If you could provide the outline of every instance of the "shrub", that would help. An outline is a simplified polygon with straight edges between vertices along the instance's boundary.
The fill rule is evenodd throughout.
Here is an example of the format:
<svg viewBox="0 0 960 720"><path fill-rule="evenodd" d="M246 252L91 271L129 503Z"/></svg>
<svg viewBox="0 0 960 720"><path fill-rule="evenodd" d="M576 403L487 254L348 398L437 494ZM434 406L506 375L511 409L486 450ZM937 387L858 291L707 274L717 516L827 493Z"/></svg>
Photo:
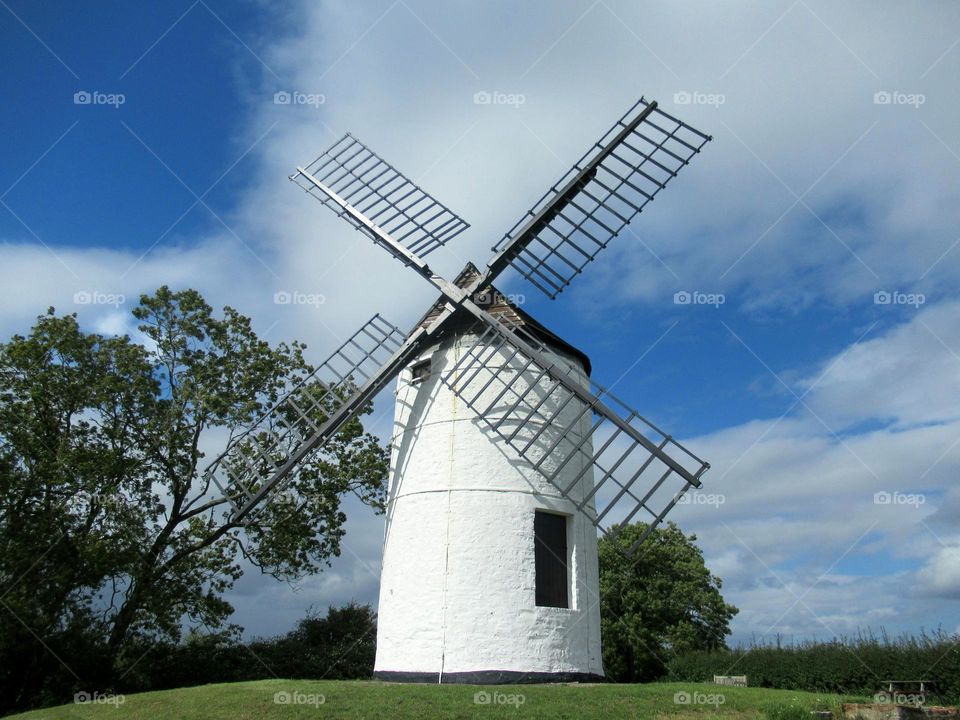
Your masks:
<svg viewBox="0 0 960 720"><path fill-rule="evenodd" d="M315 679L363 679L372 677L375 656L376 616L370 606L352 603L340 608L330 608L326 616L310 615L298 622L294 630L282 636L255 639L245 643L239 641L236 633L199 634L192 632L182 644L132 644L124 651L123 666L127 668L116 682L116 691L128 693L168 689L214 683L245 681L277 677ZM64 697L51 699L63 703Z"/></svg>

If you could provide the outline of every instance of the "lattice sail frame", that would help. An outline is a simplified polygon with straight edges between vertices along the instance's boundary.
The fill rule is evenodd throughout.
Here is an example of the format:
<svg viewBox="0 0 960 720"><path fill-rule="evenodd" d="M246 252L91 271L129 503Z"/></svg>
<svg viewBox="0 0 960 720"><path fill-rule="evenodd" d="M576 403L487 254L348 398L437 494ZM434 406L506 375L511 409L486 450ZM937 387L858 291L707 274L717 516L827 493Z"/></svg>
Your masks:
<svg viewBox="0 0 960 720"><path fill-rule="evenodd" d="M488 430L497 435L605 534L630 522L641 509L649 514L647 531L628 549L631 556L691 486L699 488L701 476L710 466L596 382L589 381L590 402L568 390L563 378L582 385L584 376L562 360L547 368L524 351L522 344L530 346L546 358L552 353L537 337L506 318L479 329L454 365L440 379L472 409ZM653 484L643 484L644 491L637 494L638 480L655 476ZM579 465L581 469L571 480L565 469ZM585 418L590 420L589 431L577 432ZM593 444L606 433L607 437L597 450ZM661 509L650 507L656 500Z"/></svg>
<svg viewBox="0 0 960 720"><path fill-rule="evenodd" d="M493 249L525 278L551 298L555 298L611 240L623 230L711 138L705 134L660 109L658 104L641 99L557 181Z"/></svg>
<svg viewBox="0 0 960 720"><path fill-rule="evenodd" d="M244 514L262 487L280 491L279 481L291 475L290 460L295 457L297 463L309 462L310 458L322 449L322 445L317 445L304 454L299 454L320 431L324 421L343 407L356 388L371 380L404 342L404 333L377 313L342 344L316 369L284 390L280 399L230 442L225 450L208 465L205 474L229 500L235 513Z"/></svg>
<svg viewBox="0 0 960 720"><path fill-rule="evenodd" d="M486 271L463 289L434 273L422 258L464 231L469 225L348 133L307 167L301 167L289 178L441 291L440 315L406 335L376 315L313 373L290 389L289 393L230 444L208 467L207 476L228 498L241 519L287 480L300 463L306 462L428 344L436 342L455 313L469 311L485 331L468 353L478 367L459 365L443 379L455 390L469 396L469 386L459 374L487 370L492 375L484 387L500 382L496 401L507 403L498 419L492 406L481 407L481 396L464 397L481 419L606 533L611 524L628 522L643 508L653 519L640 544L691 485L697 487L708 465L597 384L584 387L584 379L569 367L551 361L551 351L527 331L503 323L474 302L503 270L512 265L552 299L667 183L710 138L641 98L499 243ZM524 366L512 382L507 371L486 368L482 359L486 342L491 340ZM519 432L505 433L511 422L516 427L540 425L533 442L556 436L536 454L531 443L518 444ZM565 413L587 423L590 431L568 440L569 425L556 426ZM581 460L584 468L572 483L560 484L559 475L574 456ZM656 493L678 478L683 485L655 510ZM635 489L640 478L651 471L660 475L642 496ZM610 427L611 433L596 452L585 449ZM590 468L601 474L595 484L583 483ZM379 319L382 336L366 332ZM572 494L574 486L590 488L580 498ZM361 352L358 357L345 355L348 345ZM522 380L525 373L536 373L533 383ZM617 472L629 472L629 479L620 482ZM616 515L626 501L629 511Z"/></svg>
<svg viewBox="0 0 960 720"><path fill-rule="evenodd" d="M307 166L289 177L308 193L376 241L376 237L365 224L358 222L322 192L310 178L322 183L417 256L424 257L450 241L469 227L468 223L420 188L365 145L348 133Z"/></svg>

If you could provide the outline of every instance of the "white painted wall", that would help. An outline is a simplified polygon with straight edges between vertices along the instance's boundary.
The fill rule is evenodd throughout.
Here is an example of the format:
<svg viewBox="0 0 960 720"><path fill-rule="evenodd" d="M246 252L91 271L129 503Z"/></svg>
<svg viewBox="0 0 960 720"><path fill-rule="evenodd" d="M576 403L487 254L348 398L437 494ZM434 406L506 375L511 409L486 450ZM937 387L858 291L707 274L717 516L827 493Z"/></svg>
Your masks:
<svg viewBox="0 0 960 720"><path fill-rule="evenodd" d="M439 379L476 338L468 333L433 348L421 357L432 357L431 376L421 384L411 384L409 369L400 374L398 386L379 611L376 671L441 673L480 671L568 672L602 674L598 593L597 541L595 527L507 445L481 425L472 410ZM573 515L567 544L572 550L571 609L535 607L534 509L544 509ZM563 469L568 483L584 468L579 457ZM589 491L594 479L589 470L573 496ZM585 386L588 380L573 356L553 355L576 367ZM574 431L582 437L591 429L589 412ZM483 370L471 384L480 388L490 376Z"/></svg>

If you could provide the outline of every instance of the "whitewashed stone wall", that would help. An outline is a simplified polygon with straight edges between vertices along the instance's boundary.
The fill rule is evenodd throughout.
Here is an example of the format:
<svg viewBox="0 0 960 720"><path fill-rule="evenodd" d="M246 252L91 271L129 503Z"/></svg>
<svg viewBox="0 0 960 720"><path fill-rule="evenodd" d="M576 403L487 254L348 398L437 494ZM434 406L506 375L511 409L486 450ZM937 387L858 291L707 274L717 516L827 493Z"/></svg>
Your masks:
<svg viewBox="0 0 960 720"><path fill-rule="evenodd" d="M541 673L586 673L602 675L598 594L597 540L595 527L505 443L483 427L472 410L439 379L476 338L468 333L425 352L432 362L430 378L412 385L409 368L398 379L397 399L379 607L376 671L439 674L493 671ZM570 515L568 543L572 557L570 609L539 607L535 605L534 512L537 508ZM565 467L562 476L570 483L583 469L585 460L578 456ZM593 486L592 471L586 473L575 495L581 496ZM583 384L588 382L581 366L572 356L553 355L578 369ZM591 429L589 412L575 430L581 437ZM480 388L489 376L483 371L470 384ZM521 429L529 435L535 427Z"/></svg>

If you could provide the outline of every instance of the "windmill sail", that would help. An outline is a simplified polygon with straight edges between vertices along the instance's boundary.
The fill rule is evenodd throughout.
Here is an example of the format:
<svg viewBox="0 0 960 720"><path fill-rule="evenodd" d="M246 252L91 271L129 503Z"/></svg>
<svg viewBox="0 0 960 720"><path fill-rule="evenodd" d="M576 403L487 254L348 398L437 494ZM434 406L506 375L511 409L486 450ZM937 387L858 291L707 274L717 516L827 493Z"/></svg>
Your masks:
<svg viewBox="0 0 960 720"><path fill-rule="evenodd" d="M374 357L383 347L370 348L363 360L379 368L336 393L323 395L332 406L326 420L289 435L274 432L273 425L290 412L287 404L265 416L266 428L240 437L210 468L224 476L218 483L246 503L237 511L241 517L360 409L401 369L430 344L447 335L465 315L482 328L478 337L441 379L478 414L483 423L605 533L631 522L639 515L650 523L642 542L691 486L697 487L709 465L608 392L560 361L536 336L487 311L481 299L501 272L512 266L553 299L695 156L711 138L641 98L536 204L502 239L484 273L473 271L461 282L447 282L423 258L465 230L469 225L348 133L307 167L301 167L289 178L441 291L441 297L419 327L403 340L393 332L388 334L398 346L389 358ZM306 420L296 404L294 419ZM339 378L354 377L355 368Z"/></svg>
<svg viewBox="0 0 960 720"><path fill-rule="evenodd" d="M487 280L491 280L510 265L551 298L555 298L572 280L667 184L711 138L660 109L656 103L640 99L534 206L504 237L493 249L497 254L489 265Z"/></svg>
<svg viewBox="0 0 960 720"><path fill-rule="evenodd" d="M283 397L243 432L233 438L225 450L205 469L205 474L230 501L236 518L245 516L267 492L274 489L291 474L298 463L306 462L322 445L322 441L332 436L371 398L358 395L358 390L370 386L376 386L383 366L404 347L404 333L377 314L352 335L318 367L286 390Z"/></svg>
<svg viewBox="0 0 960 720"><path fill-rule="evenodd" d="M360 222L331 197L328 190L334 193L414 254L422 258L451 240L469 227L465 221L416 185L357 139L347 134L304 168L299 168L290 178L308 193L376 241L377 237L366 224Z"/></svg>
<svg viewBox="0 0 960 720"><path fill-rule="evenodd" d="M484 424L570 501L604 532L640 518L650 524L644 535L630 548L631 553L664 518L690 486L700 487L700 477L710 466L597 384L592 382L588 392L575 392L581 381L569 366L550 360L546 346L530 333L502 318L489 322L443 377L443 381L473 409ZM581 434L575 430L587 417L593 423L589 432ZM584 494L579 491L592 471L592 488ZM580 470L570 478L572 468Z"/></svg>

